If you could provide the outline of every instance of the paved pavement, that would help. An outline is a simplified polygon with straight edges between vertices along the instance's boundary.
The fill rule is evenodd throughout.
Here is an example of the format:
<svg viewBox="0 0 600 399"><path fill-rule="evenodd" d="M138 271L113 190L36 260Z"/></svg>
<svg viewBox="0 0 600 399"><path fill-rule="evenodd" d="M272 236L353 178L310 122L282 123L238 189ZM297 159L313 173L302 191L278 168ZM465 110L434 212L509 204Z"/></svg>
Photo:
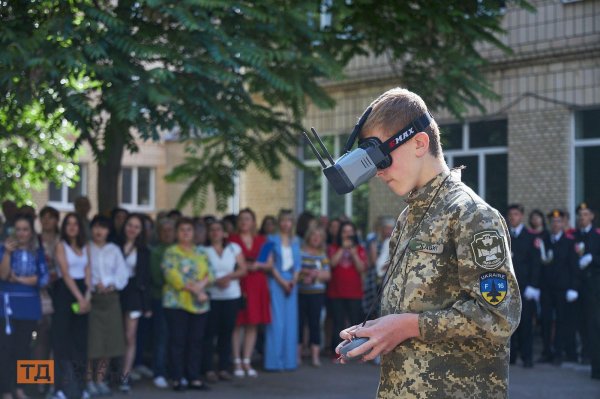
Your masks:
<svg viewBox="0 0 600 399"><path fill-rule="evenodd" d="M208 392L187 391L183 393L156 389L148 382L138 383L129 398L174 398L183 399L194 398L227 399L247 398L274 399L278 398L295 399L359 399L374 398L379 374L379 367L369 364L334 365L325 360L319 369L304 365L294 372L271 373L263 372L255 379L246 378L230 382L220 382L212 386L212 390ZM546 398L559 399L600 399L600 381L589 379L589 368L581 366L571 367L560 367L538 364L532 369L525 369L519 366L512 366L510 372L510 399Z"/></svg>

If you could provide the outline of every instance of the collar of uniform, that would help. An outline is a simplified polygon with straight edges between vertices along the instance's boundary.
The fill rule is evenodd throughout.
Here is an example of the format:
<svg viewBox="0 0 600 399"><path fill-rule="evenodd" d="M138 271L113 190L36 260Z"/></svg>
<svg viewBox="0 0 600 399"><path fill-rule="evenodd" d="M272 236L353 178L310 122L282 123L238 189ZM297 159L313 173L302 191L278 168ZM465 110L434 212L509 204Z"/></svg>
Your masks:
<svg viewBox="0 0 600 399"><path fill-rule="evenodd" d="M438 188L452 172L445 170L437 175L422 187L418 189L411 191L405 200L408 205L415 206L419 206L423 203L426 203L435 193ZM449 178L453 180L453 177Z"/></svg>

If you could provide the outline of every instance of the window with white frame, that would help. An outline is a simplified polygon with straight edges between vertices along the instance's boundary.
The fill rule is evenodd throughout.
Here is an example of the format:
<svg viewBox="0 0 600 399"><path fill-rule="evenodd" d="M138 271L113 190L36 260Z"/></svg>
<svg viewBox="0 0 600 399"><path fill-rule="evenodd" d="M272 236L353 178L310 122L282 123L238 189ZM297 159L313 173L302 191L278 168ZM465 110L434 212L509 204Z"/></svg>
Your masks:
<svg viewBox="0 0 600 399"><path fill-rule="evenodd" d="M498 210L503 213L507 207L508 193L508 176L507 153L508 133L506 119L481 121L461 124L449 124L440 126L442 143L447 163L450 167L465 166L462 172L462 181L470 187L481 197Z"/></svg>
<svg viewBox="0 0 600 399"><path fill-rule="evenodd" d="M591 209L600 209L600 175L597 173L600 168L600 108L584 110L576 111L574 115L575 140L574 138L575 181L575 205L585 201Z"/></svg>
<svg viewBox="0 0 600 399"><path fill-rule="evenodd" d="M154 168L146 167L123 167L121 174L121 206L125 207L132 210L150 210L154 209L155 199L155 172Z"/></svg>
<svg viewBox="0 0 600 399"><path fill-rule="evenodd" d="M348 217L360 228L366 229L368 221L368 184L363 184L347 195L338 195L322 173L322 168L306 142L304 142L303 151L304 164L308 169L300 171L299 192L301 199L302 210L309 211L315 215L326 215L330 220L344 215ZM336 136L323 136L322 140L335 160L339 157L349 135L338 135Z"/></svg>
<svg viewBox="0 0 600 399"><path fill-rule="evenodd" d="M62 210L71 210L74 202L77 197L87 195L87 164L78 164L78 179L71 188L67 184L60 185L50 182L48 186L48 197L49 205Z"/></svg>

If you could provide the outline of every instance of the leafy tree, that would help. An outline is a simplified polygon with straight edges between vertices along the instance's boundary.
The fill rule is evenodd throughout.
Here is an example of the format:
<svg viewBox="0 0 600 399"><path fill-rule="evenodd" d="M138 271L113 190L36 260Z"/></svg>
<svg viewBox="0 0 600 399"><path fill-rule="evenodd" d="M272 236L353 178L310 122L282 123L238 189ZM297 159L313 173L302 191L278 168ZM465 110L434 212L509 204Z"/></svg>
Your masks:
<svg viewBox="0 0 600 399"><path fill-rule="evenodd" d="M171 173L170 180L191 180L178 205L192 202L201 207L209 185L214 186L220 206L233 191L232 176L252 163L276 178L279 163L285 158L294 161L300 122L309 101L323 108L334 104L317 82L319 78L340 78L343 66L355 55L370 50L387 56L399 72L399 84L415 89L436 106L446 106L458 116L466 105L481 106L478 97L494 95L478 70L484 63L474 44L480 40L502 47L494 35L500 32L501 2L488 0L436 2L356 1L313 1L275 0L267 1L185 0L69 0L38 0L26 1L10 0L0 7L0 82L1 94L15 108L43 104L47 114L58 112L78 130L75 148L88 141L99 163L98 190L100 211L106 211L117 204L117 185L123 151L137 151L136 138L158 140L162 132L176 129L188 145L186 161ZM332 23L323 29L320 24L320 12L332 13Z"/></svg>
<svg viewBox="0 0 600 399"><path fill-rule="evenodd" d="M71 130L59 111L45 115L43 104L35 103L29 106L12 108L9 103L0 107L0 124L3 130L0 139L0 198L15 200L20 203L29 203L32 189L41 189L49 180L59 184L71 184L76 177L76 167L72 162L72 156L73 142L67 138Z"/></svg>

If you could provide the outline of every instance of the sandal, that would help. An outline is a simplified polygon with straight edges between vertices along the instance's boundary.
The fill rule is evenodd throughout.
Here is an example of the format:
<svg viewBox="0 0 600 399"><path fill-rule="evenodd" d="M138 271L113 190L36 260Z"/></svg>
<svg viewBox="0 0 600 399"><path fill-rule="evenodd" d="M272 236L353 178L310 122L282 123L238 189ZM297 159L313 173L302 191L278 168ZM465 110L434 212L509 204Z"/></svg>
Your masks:
<svg viewBox="0 0 600 399"><path fill-rule="evenodd" d="M243 378L245 375L244 369L242 367L241 363L242 363L240 358L236 358L235 360L234 358L234 376L238 378Z"/></svg>
<svg viewBox="0 0 600 399"><path fill-rule="evenodd" d="M217 374L213 371L208 371L205 376L205 378L206 382L211 383L215 383L219 381L219 378Z"/></svg>
<svg viewBox="0 0 600 399"><path fill-rule="evenodd" d="M218 374L218 378L223 381L228 381L232 380L233 377L232 376L229 372L225 370L221 370Z"/></svg>
<svg viewBox="0 0 600 399"><path fill-rule="evenodd" d="M245 371L247 376L250 377L254 377L254 378L258 376L258 373L252 368L251 363L249 358L245 358L244 360L243 358L243 368Z"/></svg>

